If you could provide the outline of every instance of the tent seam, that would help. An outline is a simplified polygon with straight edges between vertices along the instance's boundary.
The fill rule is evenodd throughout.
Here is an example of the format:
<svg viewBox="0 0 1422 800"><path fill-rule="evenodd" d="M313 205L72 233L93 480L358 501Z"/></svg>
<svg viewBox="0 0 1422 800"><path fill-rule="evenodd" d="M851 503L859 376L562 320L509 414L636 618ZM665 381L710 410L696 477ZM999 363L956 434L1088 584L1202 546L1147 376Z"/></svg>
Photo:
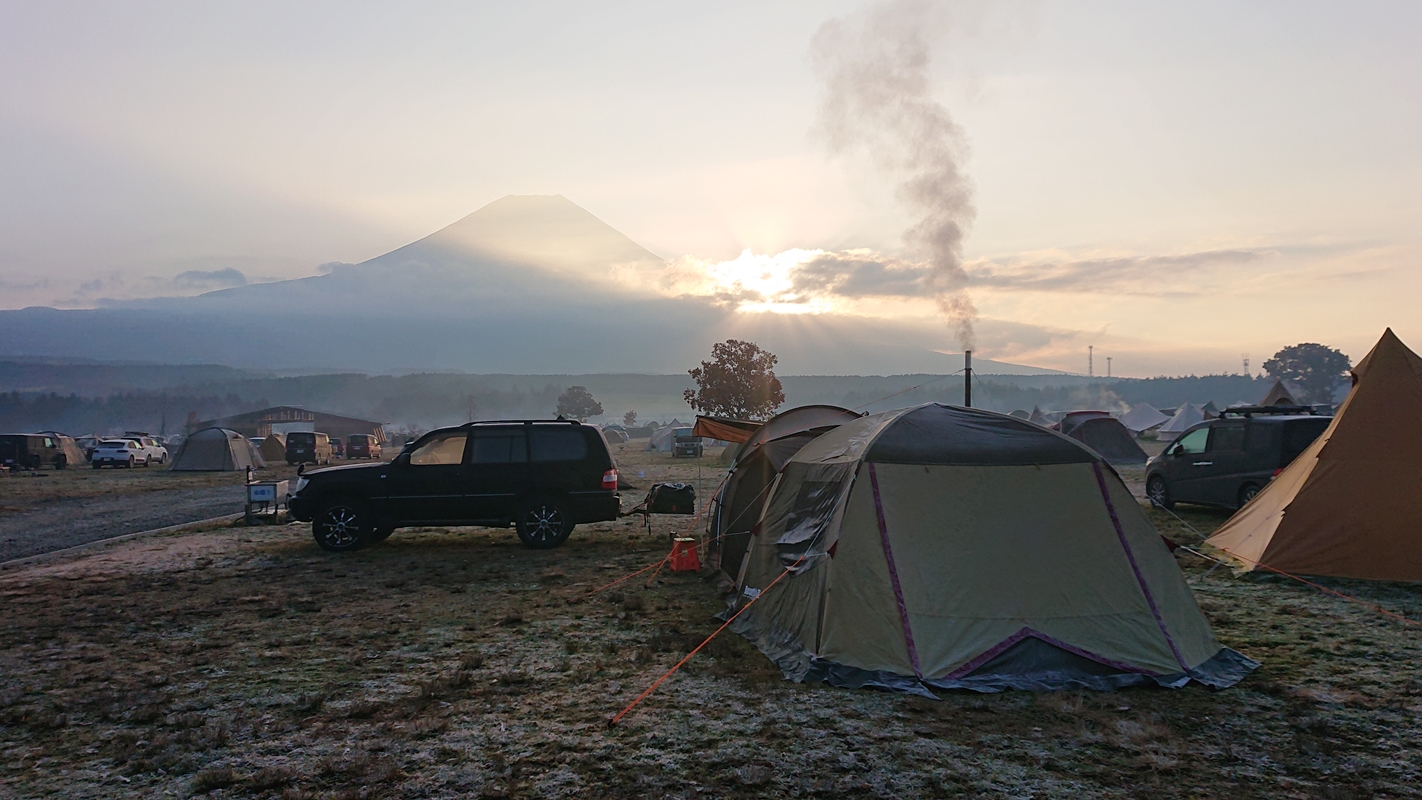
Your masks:
<svg viewBox="0 0 1422 800"><path fill-rule="evenodd" d="M875 464L871 461L868 465L878 525L881 536L881 540L903 628L908 653L915 676L921 679L923 676L910 623L905 601L892 552L887 530L886 520L883 508Z"/></svg>
<svg viewBox="0 0 1422 800"><path fill-rule="evenodd" d="M1189 668L1170 634L1127 539L1114 506L1109 496L1109 491L1099 462L1093 462L1093 469L1105 506L1126 556L1154 618L1181 669L1188 673Z"/></svg>

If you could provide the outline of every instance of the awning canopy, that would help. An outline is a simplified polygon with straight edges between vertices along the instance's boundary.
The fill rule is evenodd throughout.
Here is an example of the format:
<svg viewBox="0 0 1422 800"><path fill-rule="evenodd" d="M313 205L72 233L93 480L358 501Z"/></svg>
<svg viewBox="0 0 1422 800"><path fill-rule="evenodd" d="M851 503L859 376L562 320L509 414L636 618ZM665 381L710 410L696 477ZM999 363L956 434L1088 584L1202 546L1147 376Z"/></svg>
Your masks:
<svg viewBox="0 0 1422 800"><path fill-rule="evenodd" d="M693 430L693 435L729 442L742 443L748 440L754 431L761 427L762 423L728 418L698 415Z"/></svg>

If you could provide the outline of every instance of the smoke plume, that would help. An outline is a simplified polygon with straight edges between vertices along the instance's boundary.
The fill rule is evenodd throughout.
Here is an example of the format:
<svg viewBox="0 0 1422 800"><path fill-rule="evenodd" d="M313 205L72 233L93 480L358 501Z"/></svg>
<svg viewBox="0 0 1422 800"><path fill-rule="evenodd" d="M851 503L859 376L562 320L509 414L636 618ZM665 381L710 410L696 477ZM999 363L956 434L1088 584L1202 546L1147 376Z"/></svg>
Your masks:
<svg viewBox="0 0 1422 800"><path fill-rule="evenodd" d="M863 148L876 166L898 179L897 196L918 219L904 234L905 245L922 253L931 264L927 285L965 350L973 346L976 309L966 291L968 276L962 265L962 241L975 212L971 184L960 166L965 149L961 131L943 105L932 98L929 71L931 49L924 35L930 21L928 4L919 0L879 2L858 16L826 22L812 40L811 57L825 88L819 118L831 152L839 155Z"/></svg>

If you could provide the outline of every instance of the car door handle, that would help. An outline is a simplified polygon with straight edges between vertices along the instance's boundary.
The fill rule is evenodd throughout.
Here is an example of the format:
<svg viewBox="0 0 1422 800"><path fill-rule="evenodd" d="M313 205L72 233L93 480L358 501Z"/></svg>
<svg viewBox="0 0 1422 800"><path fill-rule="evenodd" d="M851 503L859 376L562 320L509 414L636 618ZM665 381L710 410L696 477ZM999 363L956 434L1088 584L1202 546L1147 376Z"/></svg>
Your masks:
<svg viewBox="0 0 1422 800"><path fill-rule="evenodd" d="M1194 466L1200 467L1203 466L1209 466L1213 465L1213 461L1203 461L1199 462L1194 462Z"/></svg>

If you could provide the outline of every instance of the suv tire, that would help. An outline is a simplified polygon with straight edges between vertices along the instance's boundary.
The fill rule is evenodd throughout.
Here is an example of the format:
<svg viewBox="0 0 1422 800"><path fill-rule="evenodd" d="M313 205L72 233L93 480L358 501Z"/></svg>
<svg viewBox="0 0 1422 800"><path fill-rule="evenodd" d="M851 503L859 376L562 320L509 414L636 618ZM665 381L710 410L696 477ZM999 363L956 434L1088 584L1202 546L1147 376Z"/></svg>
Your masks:
<svg viewBox="0 0 1422 800"><path fill-rule="evenodd" d="M1153 504L1168 510L1173 508L1175 504L1171 497L1166 481L1159 475L1153 475L1148 480L1146 486L1146 494Z"/></svg>
<svg viewBox="0 0 1422 800"><path fill-rule="evenodd" d="M1253 483L1247 483L1240 487L1237 497L1237 502L1239 507L1243 507L1261 491L1261 487Z"/></svg>
<svg viewBox="0 0 1422 800"><path fill-rule="evenodd" d="M133 469L135 465L135 458L131 455L127 458L126 467L128 469Z"/></svg>
<svg viewBox="0 0 1422 800"><path fill-rule="evenodd" d="M564 543L571 533L574 526L565 508L565 504L556 498L548 497L539 497L521 504L515 518L517 534L523 544L530 549L553 549Z"/></svg>
<svg viewBox="0 0 1422 800"><path fill-rule="evenodd" d="M322 549L331 552L350 552L360 549L368 543L367 532L371 530L368 512L362 502L346 498L337 498L323 504L314 516L312 523L313 538Z"/></svg>

